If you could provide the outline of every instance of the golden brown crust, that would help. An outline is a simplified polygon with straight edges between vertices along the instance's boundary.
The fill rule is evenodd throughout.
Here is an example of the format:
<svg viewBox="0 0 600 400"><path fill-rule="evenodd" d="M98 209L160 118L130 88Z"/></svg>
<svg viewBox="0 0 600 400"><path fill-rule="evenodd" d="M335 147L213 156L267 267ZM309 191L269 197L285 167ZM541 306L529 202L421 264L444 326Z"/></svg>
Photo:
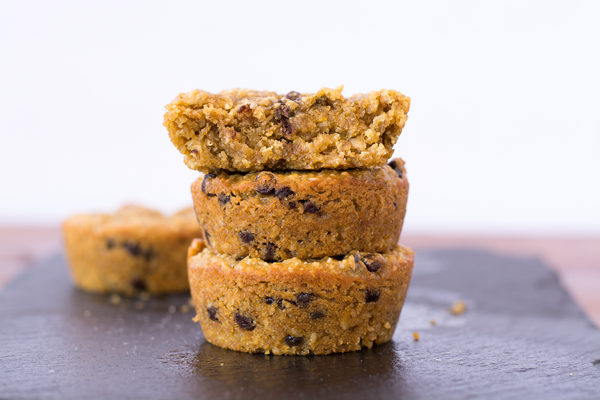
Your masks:
<svg viewBox="0 0 600 400"><path fill-rule="evenodd" d="M334 89L324 88L313 94L291 92L286 95L269 92L236 89L213 94L199 90L179 95L167 106L164 121L172 142L184 156L184 161L189 168L206 172L222 169L231 171L298 170L367 168L384 166L405 124L410 104L409 98L394 90L384 90L343 98L340 88Z"/></svg>
<svg viewBox="0 0 600 400"><path fill-rule="evenodd" d="M238 262L233 257L216 253L207 248L202 251L191 250L188 265L191 291L197 314L195 320L200 322L206 339L213 344L238 351L283 354L324 354L357 350L390 340L399 317L411 276L414 254L408 247L398 246L391 251L376 255L353 252L341 260L326 258L316 261L304 262L296 258L272 264L255 258L246 258Z"/></svg>
<svg viewBox="0 0 600 400"><path fill-rule="evenodd" d="M397 159L389 163L396 168L388 166L362 170L337 171L333 170L313 171L263 172L244 174L208 174L201 177L192 185L192 194L199 221L203 229L205 241L215 251L231 255L236 258L250 256L269 261L282 260L295 257L305 259L344 255L354 250L366 252L383 252L391 249L398 243L405 214L409 186L403 160Z"/></svg>
<svg viewBox="0 0 600 400"><path fill-rule="evenodd" d="M73 279L77 287L86 291L103 293L112 292L130 295L143 291L155 294L187 291L189 287L186 266L186 255L190 242L201 233L192 208L186 209L170 217L165 217L161 213L138 206L126 206L114 214L76 215L63 222L63 231L66 251Z"/></svg>

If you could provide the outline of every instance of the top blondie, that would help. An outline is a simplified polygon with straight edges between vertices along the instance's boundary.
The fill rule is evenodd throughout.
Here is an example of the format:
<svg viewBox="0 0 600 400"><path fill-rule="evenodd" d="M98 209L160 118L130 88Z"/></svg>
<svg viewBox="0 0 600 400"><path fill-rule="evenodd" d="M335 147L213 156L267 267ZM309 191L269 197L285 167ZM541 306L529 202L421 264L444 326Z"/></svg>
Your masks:
<svg viewBox="0 0 600 400"><path fill-rule="evenodd" d="M394 90L381 90L344 98L340 87L335 89L323 88L314 94L293 92L282 95L274 92L233 89L214 94L199 90L194 90L178 96L167 106L164 121L172 142L184 156L184 162L191 169L207 172L222 170L245 172L267 170L303 170L369 168L383 166L392 155L392 150L405 124L411 99Z"/></svg>

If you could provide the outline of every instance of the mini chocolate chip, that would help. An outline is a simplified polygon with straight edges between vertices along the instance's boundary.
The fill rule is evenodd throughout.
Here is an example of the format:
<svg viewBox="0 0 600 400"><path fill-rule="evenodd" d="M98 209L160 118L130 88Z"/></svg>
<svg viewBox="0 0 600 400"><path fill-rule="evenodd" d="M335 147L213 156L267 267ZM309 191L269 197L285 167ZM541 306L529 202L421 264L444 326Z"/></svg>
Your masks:
<svg viewBox="0 0 600 400"><path fill-rule="evenodd" d="M306 293L302 292L302 293L297 294L296 299L297 303L300 308L305 308L313 301L316 296L312 293Z"/></svg>
<svg viewBox="0 0 600 400"><path fill-rule="evenodd" d="M380 292L372 289L368 289L366 292L365 297L366 303L374 302L378 301L378 300L380 296Z"/></svg>
<svg viewBox="0 0 600 400"><path fill-rule="evenodd" d="M210 238L211 236L207 230L204 230L204 233L205 239L208 245L212 247L211 245Z"/></svg>
<svg viewBox="0 0 600 400"><path fill-rule="evenodd" d="M251 232L247 231L240 231L238 234L239 237L242 242L248 244L254 241L255 239L254 235Z"/></svg>
<svg viewBox="0 0 600 400"><path fill-rule="evenodd" d="M115 245L115 241L113 239L109 238L105 240L105 242L107 249L112 249Z"/></svg>
<svg viewBox="0 0 600 400"><path fill-rule="evenodd" d="M397 161L395 160L393 160L388 163L388 165L393 169L394 169L400 178L403 176L401 168L399 167Z"/></svg>
<svg viewBox="0 0 600 400"><path fill-rule="evenodd" d="M278 199L283 201L286 198L294 194L294 193L291 189L291 188L286 186L276 190L275 193L275 197L279 198Z"/></svg>
<svg viewBox="0 0 600 400"><path fill-rule="evenodd" d="M251 109L250 105L246 104L244 104L238 108L237 113L242 113L246 111L251 111Z"/></svg>
<svg viewBox="0 0 600 400"><path fill-rule="evenodd" d="M133 278L131 281L131 286L135 289L142 291L148 290L147 289L147 285L145 281L141 278L137 277L139 278Z"/></svg>
<svg viewBox="0 0 600 400"><path fill-rule="evenodd" d="M218 321L218 318L216 317L218 309L218 308L217 308L213 306L207 308L207 311L209 318L210 319L214 321Z"/></svg>
<svg viewBox="0 0 600 400"><path fill-rule="evenodd" d="M272 297L267 297L266 300L267 305L270 305L276 302L276 299Z"/></svg>
<svg viewBox="0 0 600 400"><path fill-rule="evenodd" d="M260 184L256 189L260 194L267 195L272 194L275 190L274 186L276 185L277 181L275 175L269 172L265 172L260 174L256 177L255 182L260 182Z"/></svg>
<svg viewBox="0 0 600 400"><path fill-rule="evenodd" d="M282 131L284 135L291 135L293 132L293 128L288 119L282 119Z"/></svg>
<svg viewBox="0 0 600 400"><path fill-rule="evenodd" d="M304 338L302 337L296 337L289 335L284 338L285 343L286 342L291 347L300 345L304 340Z"/></svg>
<svg viewBox="0 0 600 400"><path fill-rule="evenodd" d="M301 98L301 94L299 92L293 91L289 91L291 92L287 93L285 97L291 100L295 101Z"/></svg>
<svg viewBox="0 0 600 400"><path fill-rule="evenodd" d="M230 202L230 195L225 195L224 193L220 193L218 196L218 201L222 204L224 205Z"/></svg>
<svg viewBox="0 0 600 400"><path fill-rule="evenodd" d="M317 319L324 318L325 316L324 312L320 311L314 311L316 312L311 312L310 314L313 319Z"/></svg>
<svg viewBox="0 0 600 400"><path fill-rule="evenodd" d="M385 263L382 257L378 255L372 254L369 254L362 256L362 260L364 263L367 269L371 272L375 272L385 265Z"/></svg>
<svg viewBox="0 0 600 400"><path fill-rule="evenodd" d="M304 209L305 212L312 213L318 213L320 210L320 208L310 201L305 201L303 205Z"/></svg>
<svg viewBox="0 0 600 400"><path fill-rule="evenodd" d="M215 197L216 195L211 193L207 193L206 190L207 179L212 179L216 177L216 175L211 173L207 173L209 174L205 174L202 182L201 189L203 193L209 197Z"/></svg>
<svg viewBox="0 0 600 400"><path fill-rule="evenodd" d="M130 254L131 255L135 257L142 255L142 249L139 243L138 243L134 241L129 241L121 244L123 248L125 248Z"/></svg>
<svg viewBox="0 0 600 400"><path fill-rule="evenodd" d="M295 209L296 207L296 202L291 201L290 203L289 201L289 206L291 209Z"/></svg>
<svg viewBox="0 0 600 400"><path fill-rule="evenodd" d="M236 313L234 317L235 322L243 329L248 331L252 331L255 327L254 322L251 318L247 317L244 316L238 313Z"/></svg>
<svg viewBox="0 0 600 400"><path fill-rule="evenodd" d="M148 262L153 258L155 254L151 248L148 248L148 249L142 252L142 257Z"/></svg>
<svg viewBox="0 0 600 400"><path fill-rule="evenodd" d="M275 245L272 243L268 243L266 247L265 253L264 260L270 262L276 261L274 257L275 255Z"/></svg>
<svg viewBox="0 0 600 400"><path fill-rule="evenodd" d="M291 110L289 106L285 105L281 105L277 110L276 112L280 119L286 119L290 117Z"/></svg>

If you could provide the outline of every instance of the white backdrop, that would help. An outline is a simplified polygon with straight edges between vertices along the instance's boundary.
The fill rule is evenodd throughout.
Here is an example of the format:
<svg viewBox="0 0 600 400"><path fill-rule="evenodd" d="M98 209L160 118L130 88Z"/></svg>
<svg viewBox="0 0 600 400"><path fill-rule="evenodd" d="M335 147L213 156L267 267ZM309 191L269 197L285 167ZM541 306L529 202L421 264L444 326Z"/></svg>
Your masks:
<svg viewBox="0 0 600 400"><path fill-rule="evenodd" d="M0 224L55 224L74 212L111 211L124 202L137 202L169 212L190 203L189 186L198 174L186 168L162 125L163 107L179 93L198 88L215 91L237 87L280 91L314 91L323 86L345 85L345 95L385 88L396 89L413 98L409 120L395 148L407 162L411 190L405 232L432 232L527 234L600 234L600 2L557 1L359 1L238 1L161 1L18 1L0 3Z"/></svg>

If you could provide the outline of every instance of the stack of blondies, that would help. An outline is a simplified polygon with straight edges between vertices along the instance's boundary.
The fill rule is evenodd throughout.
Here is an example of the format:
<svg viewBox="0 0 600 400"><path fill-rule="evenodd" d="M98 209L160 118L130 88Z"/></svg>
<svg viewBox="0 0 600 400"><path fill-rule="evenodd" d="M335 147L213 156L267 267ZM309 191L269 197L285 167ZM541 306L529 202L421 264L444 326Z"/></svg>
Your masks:
<svg viewBox="0 0 600 400"><path fill-rule="evenodd" d="M410 281L414 252L398 243L406 209L408 186L403 160L387 161L407 119L410 100L397 91L385 90L344 98L340 89L323 88L314 94L292 92L285 94L236 89L215 94L197 90L179 96L166 107L165 123L172 141L184 156L186 165L203 173L192 186L195 210L203 232L203 240L193 241L188 253L188 275L197 316L207 340L215 345L240 351L280 354L323 354L356 350L391 340Z"/></svg>

